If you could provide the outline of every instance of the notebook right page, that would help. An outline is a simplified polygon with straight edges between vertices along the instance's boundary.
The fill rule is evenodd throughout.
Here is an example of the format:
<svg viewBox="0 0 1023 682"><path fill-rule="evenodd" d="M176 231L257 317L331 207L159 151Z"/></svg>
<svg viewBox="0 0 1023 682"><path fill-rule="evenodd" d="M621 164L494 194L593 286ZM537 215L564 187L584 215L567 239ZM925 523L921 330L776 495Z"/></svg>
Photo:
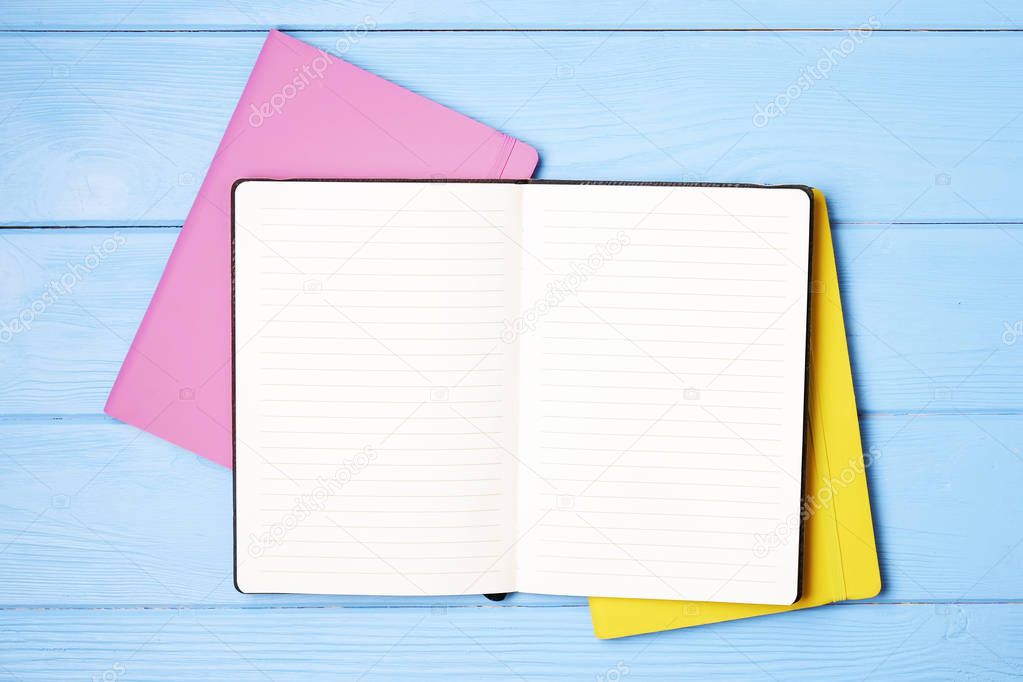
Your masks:
<svg viewBox="0 0 1023 682"><path fill-rule="evenodd" d="M520 454L530 469L519 477L519 588L526 591L787 605L797 599L806 363L810 196L804 189L691 186L537 184L525 187L523 207L525 270L521 317L506 324L522 347Z"/></svg>

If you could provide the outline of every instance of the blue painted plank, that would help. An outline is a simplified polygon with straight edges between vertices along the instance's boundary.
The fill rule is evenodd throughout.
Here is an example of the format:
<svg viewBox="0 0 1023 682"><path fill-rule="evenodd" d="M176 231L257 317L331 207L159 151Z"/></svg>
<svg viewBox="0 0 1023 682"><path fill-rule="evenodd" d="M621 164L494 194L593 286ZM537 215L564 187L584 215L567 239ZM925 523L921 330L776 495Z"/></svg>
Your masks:
<svg viewBox="0 0 1023 682"><path fill-rule="evenodd" d="M111 679L351 680L415 679L420 680L549 680L576 679L618 682L625 680L703 680L713 677L748 680L970 679L1007 680L1023 675L1023 604L945 606L919 605L834 606L798 613L614 641L599 641L591 635L586 608L505 609L294 609L267 611L226 610L0 611L0 669L18 680Z"/></svg>
<svg viewBox="0 0 1023 682"><path fill-rule="evenodd" d="M547 29L551 28L662 29L764 29L857 27L874 17L887 28L946 29L951 28L1018 29L1023 22L1020 5L1004 0L989 0L979 3L872 0L865 2L812 3L806 0L782 3L765 0L745 0L741 3L618 0L587 4L585 10L572 1L450 0L441 4L412 0L304 0L286 3L263 0L241 3L224 0L175 2L171 0L150 0L142 4L131 0L110 0L88 8L70 0L57 0L42 4L24 0L7 0L2 27L33 30L100 29L136 30L300 28L361 30L363 26L380 29Z"/></svg>
<svg viewBox="0 0 1023 682"><path fill-rule="evenodd" d="M1016 379L1023 371L1023 338L1009 345L1023 330L1018 292L1022 290L1023 231L1017 226L861 226L837 227L836 240L860 408L867 411L1023 410L1023 388ZM87 229L0 230L0 414L98 414L151 296L178 231L171 229Z"/></svg>
<svg viewBox="0 0 1023 682"><path fill-rule="evenodd" d="M874 33L856 45L843 33L688 33L381 33L365 35L346 52L352 61L528 141L541 151L541 177L814 183L830 194L836 219L843 221L1023 221L1014 173L1023 158L1023 33ZM0 114L0 222L14 224L181 224L264 37L259 33L44 34L0 33L0 76L7 87ZM347 48L344 33L298 33L324 49ZM826 77L814 66L822 59L834 61Z"/></svg>
<svg viewBox="0 0 1023 682"><path fill-rule="evenodd" d="M223 604L262 607L285 604L366 606L376 604L427 606L452 604L481 606L489 603L481 596L385 600L363 597L243 596L233 586L232 492L230 471L128 426L103 417L0 422L0 478L0 568L0 607L15 605L194 605L208 608ZM584 604L583 598L544 599L522 594L508 603Z"/></svg>
<svg viewBox="0 0 1023 682"><path fill-rule="evenodd" d="M0 597L1 607L131 606L187 605L208 608L223 605L263 608L276 605L386 606L485 605L481 597L433 599L239 595L232 586L231 478L228 471L129 427L95 418L0 423L0 497L4 504L0 520ZM873 461L868 471L885 588L879 602L1023 600L1023 532L1017 520L1023 515L1023 498L1017 493L1023 472L1023 436L1018 416L911 415L869 418L863 421L864 446ZM515 594L506 605L581 605L580 599Z"/></svg>
<svg viewBox="0 0 1023 682"><path fill-rule="evenodd" d="M0 369L0 384L8 398L19 395L0 412L99 413L157 283L179 230L145 228L141 229L118 229L0 230Z"/></svg>

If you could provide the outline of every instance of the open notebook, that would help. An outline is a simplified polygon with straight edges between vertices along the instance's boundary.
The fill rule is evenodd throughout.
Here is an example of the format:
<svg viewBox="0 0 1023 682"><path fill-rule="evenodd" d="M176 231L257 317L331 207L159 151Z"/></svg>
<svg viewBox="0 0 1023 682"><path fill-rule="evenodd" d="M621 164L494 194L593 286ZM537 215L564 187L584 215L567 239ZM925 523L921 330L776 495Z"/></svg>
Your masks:
<svg viewBox="0 0 1023 682"><path fill-rule="evenodd" d="M811 197L808 188L571 182L247 181L236 183L233 203L236 585L243 592L382 594L453 594L508 591L773 604L791 604L799 594L800 508L804 450Z"/></svg>

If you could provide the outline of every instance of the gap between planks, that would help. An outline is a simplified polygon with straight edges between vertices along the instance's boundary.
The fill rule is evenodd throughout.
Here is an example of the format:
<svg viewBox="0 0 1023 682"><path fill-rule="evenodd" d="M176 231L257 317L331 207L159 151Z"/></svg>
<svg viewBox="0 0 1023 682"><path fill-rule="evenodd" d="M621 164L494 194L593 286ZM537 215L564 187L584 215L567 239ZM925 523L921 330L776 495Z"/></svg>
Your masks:
<svg viewBox="0 0 1023 682"><path fill-rule="evenodd" d="M865 220L861 221L831 221L832 230L864 228L872 228L888 226L931 228L949 228L968 227L998 229L1023 227L1023 220L979 221L898 221ZM184 226L180 223L160 223L148 224L126 223L107 223L103 224L0 224L0 230L97 230L122 229L145 230L149 229L162 230L179 230Z"/></svg>
<svg viewBox="0 0 1023 682"><path fill-rule="evenodd" d="M94 611L191 611L316 610L364 610L469 609L588 609L589 605L584 602L576 604L517 604L505 602L488 602L468 604L438 604L434 603L385 605L381 604L351 605L313 604L308 605L296 604L241 605L237 604L136 604L122 605L0 605L0 612L25 611L65 611L69 612ZM834 602L821 606L847 607L936 606L1023 606L1023 599L996 599L992 600L908 600L896 601L871 600Z"/></svg>
<svg viewBox="0 0 1023 682"><path fill-rule="evenodd" d="M367 33L723 33L840 33L860 29L860 26L831 28L820 27L800 28L765 28L761 27L733 28L648 28L593 27L583 28L541 27L503 28L425 28L359 29ZM134 29L114 28L47 28L43 29L21 28L0 28L0 34L53 34L70 33L119 34L216 33L220 34L241 33L262 33L274 29L292 32L315 33L334 33L352 30L353 25L339 25L335 27L313 27L283 24L285 25L248 28L138 28ZM1023 28L939 28L917 27L913 28L875 28L872 32L883 33L1023 33Z"/></svg>
<svg viewBox="0 0 1023 682"><path fill-rule="evenodd" d="M983 408L951 409L934 408L922 410L858 410L859 419L915 418L978 417L1018 417L1023 415L1023 409L987 409ZM0 413L0 424L25 424L55 422L75 424L126 424L101 412L85 412L81 413Z"/></svg>

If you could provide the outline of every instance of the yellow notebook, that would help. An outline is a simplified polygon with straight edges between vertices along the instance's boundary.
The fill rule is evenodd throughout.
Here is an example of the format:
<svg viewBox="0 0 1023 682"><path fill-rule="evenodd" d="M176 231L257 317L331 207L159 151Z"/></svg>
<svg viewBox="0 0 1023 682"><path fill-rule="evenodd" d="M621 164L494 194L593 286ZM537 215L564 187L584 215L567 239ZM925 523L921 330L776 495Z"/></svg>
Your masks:
<svg viewBox="0 0 1023 682"><path fill-rule="evenodd" d="M596 636L603 638L613 638L808 608L849 599L864 599L878 595L881 586L849 358L832 239L824 195L814 189L813 281L811 289L810 390L805 488L802 592L799 600L789 606L590 597L590 610Z"/></svg>

